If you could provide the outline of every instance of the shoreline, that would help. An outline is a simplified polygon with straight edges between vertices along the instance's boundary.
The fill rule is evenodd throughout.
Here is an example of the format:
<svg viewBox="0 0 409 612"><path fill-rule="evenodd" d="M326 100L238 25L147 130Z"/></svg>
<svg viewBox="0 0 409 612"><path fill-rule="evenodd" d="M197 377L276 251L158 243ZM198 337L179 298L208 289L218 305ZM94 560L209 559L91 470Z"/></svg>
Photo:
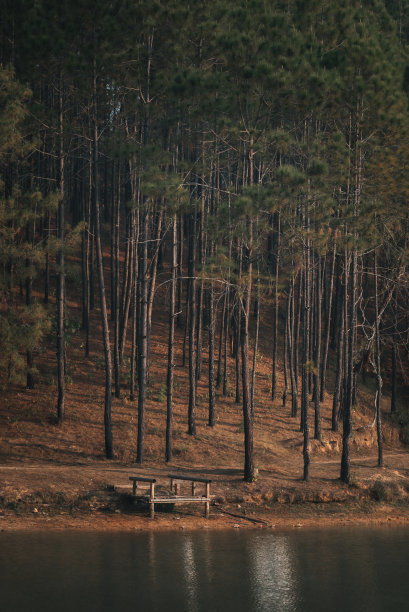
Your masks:
<svg viewBox="0 0 409 612"><path fill-rule="evenodd" d="M265 511L261 509L248 517L235 515L211 512L209 519L194 514L174 513L157 513L155 519L136 513L89 514L81 513L70 515L62 513L51 516L43 516L35 513L20 515L3 511L0 515L0 532L55 531L98 532L175 532L207 530L211 531L226 530L266 530L321 529L361 527L395 527L409 526L409 507L398 507L388 504L378 504L369 508L318 508L316 504L303 504L303 508L284 505L278 509Z"/></svg>

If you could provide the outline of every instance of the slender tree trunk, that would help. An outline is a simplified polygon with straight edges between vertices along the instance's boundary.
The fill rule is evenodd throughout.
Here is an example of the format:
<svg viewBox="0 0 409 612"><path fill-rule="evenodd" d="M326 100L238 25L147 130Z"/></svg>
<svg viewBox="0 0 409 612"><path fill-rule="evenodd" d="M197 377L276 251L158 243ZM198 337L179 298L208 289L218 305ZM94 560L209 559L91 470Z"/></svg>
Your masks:
<svg viewBox="0 0 409 612"><path fill-rule="evenodd" d="M114 205L112 213L113 223L113 269L114 285L111 291L114 320L114 369L115 391L115 397L120 398L120 349L119 345L120 339L120 319L119 296L119 285L120 281L119 272L119 259L120 251L119 247L120 211L120 198L121 184L120 165L118 165L118 172L117 197L114 196Z"/></svg>
<svg viewBox="0 0 409 612"><path fill-rule="evenodd" d="M212 428L215 424L215 392L214 369L214 353L215 335L214 330L215 326L214 305L213 285L211 285L208 292L208 305L209 319L208 323L209 327L209 376L208 378L209 382L209 414L208 423Z"/></svg>
<svg viewBox="0 0 409 612"><path fill-rule="evenodd" d="M302 365L302 394L301 398L302 402L301 410L302 414L303 446L303 452L304 466L303 479L308 482L309 476L310 455L309 448L309 414L308 405L309 401L308 392L308 364L310 332L310 247L307 239L304 249L304 304L303 323L304 321L303 338ZM308 227L308 219L307 221L307 229Z"/></svg>
<svg viewBox="0 0 409 612"><path fill-rule="evenodd" d="M190 312L189 306L190 286L190 278L187 281L187 286L185 304L185 314L186 312L185 320L183 340L182 347L182 367L184 368L186 364L186 346L188 331L190 323L190 316L189 312Z"/></svg>
<svg viewBox="0 0 409 612"><path fill-rule="evenodd" d="M111 264L110 273L110 317L111 321L115 321L116 299L116 288L117 284L116 280L115 257L115 247L116 225L116 208L115 185L115 162L112 160L112 170L111 195L111 211L110 220L111 224L110 247ZM119 163L118 174L119 174L120 165Z"/></svg>
<svg viewBox="0 0 409 612"><path fill-rule="evenodd" d="M147 239L148 209L146 204L141 217L141 242L139 286L140 286L140 315L139 340L138 345L139 349L138 364L138 426L137 455L136 462L142 465L144 458L145 426L145 414L147 371L147 268L148 248Z"/></svg>
<svg viewBox="0 0 409 612"><path fill-rule="evenodd" d="M295 323L294 319L295 297L295 280L293 274L291 278L290 295L290 308L288 311L288 317L287 322L289 337L289 366L291 386L292 403L291 416L296 419L298 409L296 375L294 357L294 352L295 338L294 333Z"/></svg>
<svg viewBox="0 0 409 612"><path fill-rule="evenodd" d="M26 377L26 389L34 389L35 384L34 380L33 371L33 355L31 350L27 350L26 355L27 372ZM25 282L26 296L26 305L29 306L32 304L32 276L30 271L31 263L30 259L26 259L26 267L28 271ZM31 230L30 228L31 224L29 221L27 232L27 242L31 242Z"/></svg>
<svg viewBox="0 0 409 612"><path fill-rule="evenodd" d="M175 213L173 221L172 242L171 275L170 295L169 316L169 330L168 353L167 388L167 410L166 433L166 448L165 457L167 462L172 461L172 435L173 413L173 393L174 371L174 347L175 325L175 305L176 283L177 249L177 219Z"/></svg>
<svg viewBox="0 0 409 612"><path fill-rule="evenodd" d="M225 328L226 308L227 293L228 289L227 289L224 295L223 306L220 322L219 342L218 357L218 362L216 380L216 386L218 389L221 383L222 363L222 353L224 332Z"/></svg>
<svg viewBox="0 0 409 612"><path fill-rule="evenodd" d="M189 395L188 418L188 433L191 435L196 435L195 411L196 403L196 374L195 367L196 363L195 356L195 341L196 319L196 293L195 270L196 246L196 210L191 218L191 229L189 239L189 271L188 273L190 282L189 285L189 372Z"/></svg>
<svg viewBox="0 0 409 612"><path fill-rule="evenodd" d="M179 329L182 325L182 287L183 281L182 277L183 273L183 215L181 215L179 220L178 227L179 232L178 245L178 254L177 277L177 303L176 307L177 313L176 320L176 324Z"/></svg>
<svg viewBox="0 0 409 612"><path fill-rule="evenodd" d="M100 209L98 183L98 135L97 116L96 97L97 85L94 65L94 100L93 153L93 197L95 221L95 240L97 267L100 292L100 302L102 321L105 362L105 402L104 415L105 437L105 451L107 459L113 459L113 445L111 415L112 389L112 363L109 333L108 316L106 300L101 240L100 217Z"/></svg>
<svg viewBox="0 0 409 612"><path fill-rule="evenodd" d="M199 381L201 377L202 355L202 339L203 307L203 280L200 280L198 288L197 310L196 329L196 381ZM202 175L201 194L201 207L199 227L199 242L198 246L199 258L199 264L201 268L205 261L205 202L206 198L204 185L206 176ZM203 163L205 159L204 144L203 146Z"/></svg>
<svg viewBox="0 0 409 612"><path fill-rule="evenodd" d="M282 404L285 408L287 399L288 391L288 373L289 351L289 318L291 295L290 291L287 297L286 310L285 326L284 333L284 347L283 362L284 384L284 388L282 396Z"/></svg>
<svg viewBox="0 0 409 612"><path fill-rule="evenodd" d="M341 464L341 480L348 484L350 481L350 450L349 446L352 429L352 408L353 386L353 365L354 343L354 334L356 322L355 296L356 292L356 251L354 250L351 256L350 287L349 306L349 328L347 336L348 338L348 357L344 374L344 378L346 377L345 393L343 405L343 438Z"/></svg>
<svg viewBox="0 0 409 612"><path fill-rule="evenodd" d="M252 284L252 244L253 240L252 233L252 220L248 219L248 227L249 243L247 258L247 276L245 290L241 312L241 331L240 335L241 343L242 373L242 401L244 428L244 447L245 451L244 478L245 482L252 482L255 478L253 439L253 418L251 408L250 386L249 375L249 324Z"/></svg>
<svg viewBox="0 0 409 612"><path fill-rule="evenodd" d="M65 345L64 322L65 285L64 252L64 207L65 197L64 164L65 160L64 156L63 133L63 85L61 75L59 81L59 141L59 173L60 195L58 206L58 238L60 243L57 255L57 358L57 385L58 389L57 410L57 414L58 422L60 423L64 420L65 397Z"/></svg>
<svg viewBox="0 0 409 612"><path fill-rule="evenodd" d="M252 368L251 387L251 391L250 406L252 419L254 415L254 404L255 386L255 382L257 359L257 355L259 334L260 312L260 305L259 301L260 297L260 290L259 286L260 280L258 275L257 280L257 286L256 311L256 315L255 336L254 340L253 361Z"/></svg>
<svg viewBox="0 0 409 612"><path fill-rule="evenodd" d="M155 293L160 249L162 228L163 212L162 209L158 215L154 240L154 246L155 250L150 263L150 278L148 294L148 307L147 330L148 337L147 344L147 354L150 355L150 348L151 328L153 304ZM149 380L149 359L148 357L147 372L147 376Z"/></svg>
<svg viewBox="0 0 409 612"><path fill-rule="evenodd" d="M85 355L89 357L90 318L90 303L91 297L90 293L91 289L90 268L90 255L91 241L90 237L92 224L92 219L93 177L93 164L92 160L93 156L91 143L89 155L90 159L89 164L89 180L86 209L84 215L86 222L86 226L84 238L84 260L83 262L84 294L83 324L85 332Z"/></svg>
<svg viewBox="0 0 409 612"><path fill-rule="evenodd" d="M300 272L298 285L297 308L295 329L294 338L294 362L295 378L297 393L299 388L299 345L300 329L301 321L302 303L302 299L304 279L304 272L302 269Z"/></svg>
<svg viewBox="0 0 409 612"><path fill-rule="evenodd" d="M344 330L344 321L345 317L343 313L341 315L341 327L339 330L339 336L337 349L336 370L335 369L336 375L332 406L332 431L337 432L338 430L338 425L340 410L341 392L343 376L343 363L344 339L345 335Z"/></svg>
<svg viewBox="0 0 409 612"><path fill-rule="evenodd" d="M227 288L226 300L224 308L224 332L223 355L223 396L227 397L227 384L228 380L227 371L228 347L229 331L229 323L230 301L230 284Z"/></svg>
<svg viewBox="0 0 409 612"><path fill-rule="evenodd" d="M237 312L236 321L236 343L235 360L236 380L235 397L235 401L238 405L240 402L240 353L239 348L241 340L241 333L242 319L241 312L240 299L241 298L237 297L236 314ZM239 283L240 285L242 274L242 251L243 250L239 249Z"/></svg>
<svg viewBox="0 0 409 612"><path fill-rule="evenodd" d="M322 299L321 288L321 258L317 256L316 267L316 282L315 293L316 297L315 320L315 335L314 358L314 389L313 393L315 418L314 423L315 427L314 432L314 438L321 441L321 426L320 403L320 375L321 345L321 303Z"/></svg>
<svg viewBox="0 0 409 612"><path fill-rule="evenodd" d="M138 256L139 244L139 208L135 208L136 219L135 228L135 246L134 251L133 280L132 319L132 329L130 375L130 398L133 402L135 398L135 379L138 366L137 361L138 345L139 303L139 285L138 281L139 273L139 260ZM135 190L134 198L134 202L137 202L136 192Z"/></svg>
<svg viewBox="0 0 409 612"><path fill-rule="evenodd" d="M135 246L135 210L132 210L129 215L128 226L128 242L126 263L124 273L124 283L123 298L121 308L121 310L119 344L119 358L120 364L122 364L126 342L126 338L128 325L129 313L132 292L131 287L133 275L134 252Z"/></svg>
<svg viewBox="0 0 409 612"><path fill-rule="evenodd" d="M272 374L271 397L273 401L276 397L277 375L276 377L277 361L278 331L278 311L279 307L278 292L279 272L280 254L281 224L280 211L277 214L277 226L276 230L277 234L275 260L275 272L274 295L274 301L273 334L273 344L272 367Z"/></svg>
<svg viewBox="0 0 409 612"><path fill-rule="evenodd" d="M382 384L381 369L381 355L380 336L379 313L378 282L377 255L375 249L374 254L374 280L375 302L375 333L376 355L376 378L377 382L376 405L376 421L378 450L378 465L379 467L383 465L383 449L382 434L381 411Z"/></svg>
<svg viewBox="0 0 409 612"><path fill-rule="evenodd" d="M46 256L45 266L44 289L44 304L48 304L49 299L50 277L50 256L47 247ZM51 214L48 212L47 217L46 241L47 245L51 234Z"/></svg>
<svg viewBox="0 0 409 612"><path fill-rule="evenodd" d="M397 338L398 334L397 317L396 311L397 307L396 298L396 292L395 290L394 301L394 309L393 307L394 319L393 335L392 344L392 373L391 398L391 402L390 409L391 413L395 413L397 409Z"/></svg>
<svg viewBox="0 0 409 612"><path fill-rule="evenodd" d="M324 338L323 354L321 366L320 397L320 402L324 401L326 384L326 374L328 357L330 334L330 327L332 312L332 305L333 293L334 277L336 254L336 246L334 243L333 250L329 282L326 293L328 302L327 310L326 323Z"/></svg>

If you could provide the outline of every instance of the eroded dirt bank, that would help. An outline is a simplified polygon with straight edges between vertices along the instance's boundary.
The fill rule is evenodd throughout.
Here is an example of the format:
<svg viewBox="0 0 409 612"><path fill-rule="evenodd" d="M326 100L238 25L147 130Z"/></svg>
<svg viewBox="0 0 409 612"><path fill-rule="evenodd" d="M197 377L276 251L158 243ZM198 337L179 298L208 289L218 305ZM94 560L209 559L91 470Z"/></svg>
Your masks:
<svg viewBox="0 0 409 612"><path fill-rule="evenodd" d="M213 501L208 521L202 516L202 505L176 506L173 511L157 511L153 521L145 508L136 509L130 494L129 475L153 475L157 480L157 487L166 490L169 471L186 474L186 468L176 464L170 467L154 466L144 468L103 461L66 465L57 465L53 463L9 463L0 466L0 530L67 529L145 531L149 530L234 529L290 529L362 525L396 525L409 524L409 487L408 468L409 458L407 453L389 452L386 457L386 467L376 469L373 456L358 457L353 462L354 482L349 486L343 485L337 478L338 462L327 459L315 463L313 476L308 484L277 471L261 470L256 483L243 483L241 470L234 467L207 469L199 465L190 469L189 474L202 475L212 479L211 490Z"/></svg>

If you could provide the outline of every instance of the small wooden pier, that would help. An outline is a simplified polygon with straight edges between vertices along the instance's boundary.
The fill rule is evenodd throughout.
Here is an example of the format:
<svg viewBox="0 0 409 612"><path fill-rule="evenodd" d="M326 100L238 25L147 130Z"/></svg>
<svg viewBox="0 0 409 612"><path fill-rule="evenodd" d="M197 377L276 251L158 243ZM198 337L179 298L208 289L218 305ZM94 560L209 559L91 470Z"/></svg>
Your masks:
<svg viewBox="0 0 409 612"><path fill-rule="evenodd" d="M210 506L210 486L211 480L198 477L173 474L169 474L169 493L161 492L155 494L155 485L158 481L154 478L149 478L137 476L130 476L129 479L133 483L132 490L132 494L136 500L149 504L151 518L154 518L155 512L155 504L201 503L205 505L205 517L208 518ZM181 494L181 485L186 482L190 482L190 494ZM137 493L139 486L144 483L149 485L149 491ZM204 491L202 495L197 493L197 485L204 485Z"/></svg>

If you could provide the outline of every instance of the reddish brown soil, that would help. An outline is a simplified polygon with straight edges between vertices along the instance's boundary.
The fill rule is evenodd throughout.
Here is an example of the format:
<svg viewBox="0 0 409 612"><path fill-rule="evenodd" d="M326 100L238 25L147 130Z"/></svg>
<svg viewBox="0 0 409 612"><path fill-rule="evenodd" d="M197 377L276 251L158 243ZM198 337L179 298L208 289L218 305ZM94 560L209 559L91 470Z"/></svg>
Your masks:
<svg viewBox="0 0 409 612"><path fill-rule="evenodd" d="M217 422L214 428L207 427L206 347L198 392L197 437L187 435L187 368L181 368L183 331L177 331L177 365L175 376L174 460L168 465L164 463L166 406L167 308L166 284L158 289L151 343L151 367L147 406L146 460L142 466L135 464L137 425L137 402L131 402L124 382L121 399L113 399L113 428L115 460L104 460L103 404L104 400L104 375L98 310L92 314L91 356L84 357L82 331L72 337L68 350L68 373L71 381L67 388L65 422L56 425L55 355L52 345L35 357L39 371L35 390L15 388L2 393L0 404L0 529L31 528L172 529L241 526L270 526L327 525L342 522L384 522L409 521L409 453L399 440L399 430L388 421L388 397L383 400L384 420L385 466L377 468L376 432L372 428L374 384L371 380L358 392L358 403L353 415L353 435L351 447L353 483L348 487L339 482L341 434L330 431L331 397L322 404L323 442L311 442L311 475L309 483L302 482L302 439L298 421L290 418L290 406L281 406L282 370L279 374L280 399L270 400L270 339L268 326L264 326L257 358L255 417L255 460L259 473L256 483L246 484L242 478L243 454L242 408L234 402L234 362L229 360L228 397L217 394ZM111 492L112 485L127 486L129 474L156 476L163 485L169 471L211 477L215 503L208 522L201 518L201 508L178 506L173 513L159 513L154 521L148 520L146 512L136 512L119 496ZM70 316L80 318L78 305L70 301Z"/></svg>

